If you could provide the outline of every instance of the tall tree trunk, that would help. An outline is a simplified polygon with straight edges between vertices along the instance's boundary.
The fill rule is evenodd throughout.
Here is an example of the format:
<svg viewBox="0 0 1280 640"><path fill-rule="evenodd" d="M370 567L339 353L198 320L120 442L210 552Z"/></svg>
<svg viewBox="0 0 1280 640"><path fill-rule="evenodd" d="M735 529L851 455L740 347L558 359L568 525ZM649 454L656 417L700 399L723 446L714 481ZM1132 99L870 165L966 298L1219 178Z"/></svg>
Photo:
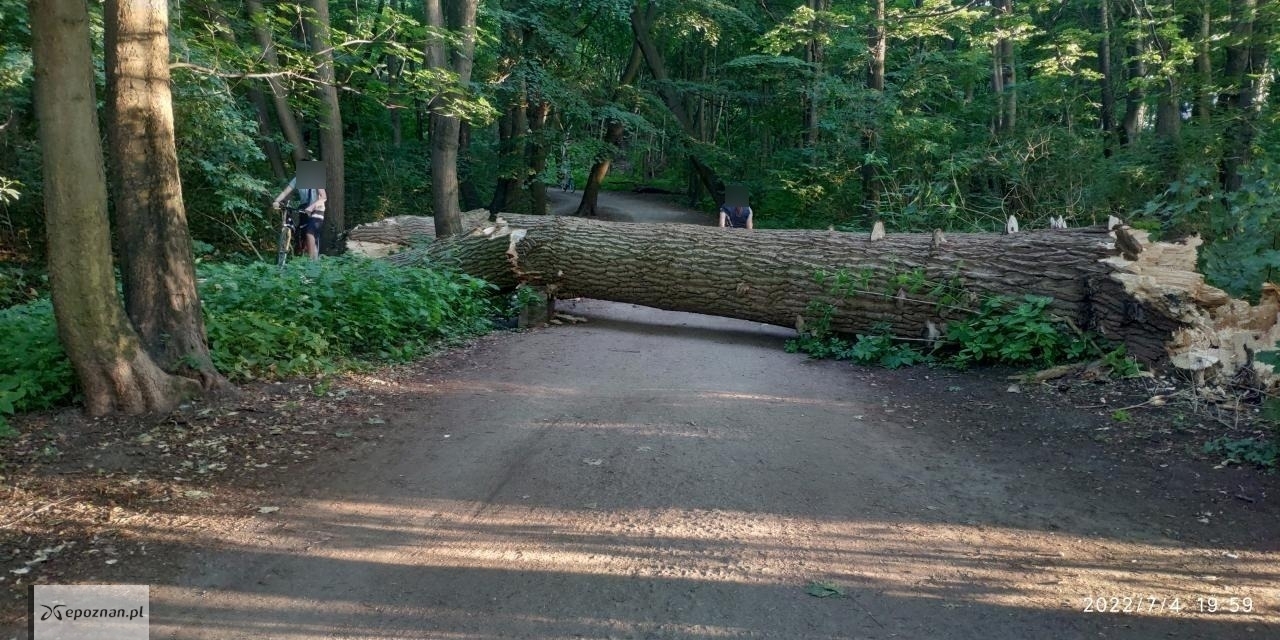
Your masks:
<svg viewBox="0 0 1280 640"><path fill-rule="evenodd" d="M809 8L814 11L814 18L810 25L811 35L805 49L805 61L810 64L812 77L806 98L802 125L805 138L805 146L815 150L819 142L822 109L820 92L824 73L825 43L827 24L826 14L830 6L830 0L807 0ZM880 60L881 75L883 72L883 54ZM882 4L882 0L876 1Z"/></svg>
<svg viewBox="0 0 1280 640"><path fill-rule="evenodd" d="M323 246L319 248L327 253L339 253L342 247L341 236L345 229L345 164L342 121L331 46L328 0L309 0L314 13L309 29L309 40L316 64L317 92L321 107L320 112L321 122L320 141L321 153L326 172L326 207L322 236Z"/></svg>
<svg viewBox="0 0 1280 640"><path fill-rule="evenodd" d="M287 181L289 176L280 147L272 137L272 125L270 117L270 108L265 95L258 87L250 87L245 91L254 107L255 119L258 129L259 143L267 159L273 175L279 183Z"/></svg>
<svg viewBox="0 0 1280 640"><path fill-rule="evenodd" d="M1100 40L1098 56L1101 94L1100 115L1100 122L1103 133L1103 152L1105 157L1110 157L1113 152L1112 146L1114 142L1116 132L1115 115L1115 81L1112 74L1111 28L1111 17L1110 0L1101 0L1099 9L1100 25Z"/></svg>
<svg viewBox="0 0 1280 640"><path fill-rule="evenodd" d="M885 0L874 0L874 14L872 23L869 27L868 38L868 48L870 53L866 87L875 91L883 91L885 87L885 65L887 50L887 30L885 22L886 17Z"/></svg>
<svg viewBox="0 0 1280 640"><path fill-rule="evenodd" d="M527 113L524 103L526 99L523 80L517 80L519 86L511 104L498 122L499 152L498 166L499 174L490 208L491 214L495 215L500 212L527 212L528 202L522 186L527 176L525 149L526 132L528 131Z"/></svg>
<svg viewBox="0 0 1280 640"><path fill-rule="evenodd" d="M1212 28L1212 0L1203 0L1200 19L1196 61L1198 87L1196 100L1195 117L1198 121L1207 124L1212 118L1214 95L1213 84L1213 70L1211 52Z"/></svg>
<svg viewBox="0 0 1280 640"><path fill-rule="evenodd" d="M887 50L887 32L885 6L884 0L875 0L873 21L868 34L868 47L871 53L866 83L867 89L883 94L885 87L885 62ZM867 223L871 224L879 219L881 192L880 170L874 162L864 161L861 170L863 207ZM866 127L862 136L862 141L865 159L871 157L879 150L879 131L872 125ZM877 105L882 100L877 99Z"/></svg>
<svg viewBox="0 0 1280 640"><path fill-rule="evenodd" d="M636 42L658 86L659 93L667 107L672 113L685 135L693 139L697 139L696 124L690 115L678 90L670 83L664 58L652 38L650 31L657 14L658 5L651 0L633 6L631 13L631 23ZM724 186L715 172L695 155L690 153L690 160L696 174L713 197L717 207L724 204Z"/></svg>
<svg viewBox="0 0 1280 640"><path fill-rule="evenodd" d="M88 413L96 416L115 411L134 413L171 409L180 399L198 390L196 382L167 374L149 357L127 318L116 289L109 237L105 172L99 135L87 4L82 0L32 0L30 6L35 83L34 96L41 144L45 222L52 299L61 342L78 376Z"/></svg>
<svg viewBox="0 0 1280 640"><path fill-rule="evenodd" d="M107 0L104 12L107 133L111 149L117 235L126 311L147 352L160 367L171 372L193 372L206 389L228 385L212 364L196 284L192 245L187 225L176 151L170 81L167 0Z"/></svg>
<svg viewBox="0 0 1280 640"><path fill-rule="evenodd" d="M1018 92L1016 84L1016 64L1013 38L1003 36L996 44L998 62L995 71L998 77L999 117L999 132L1008 133L1016 128L1017 114ZM1013 15L1013 0L996 0L996 10L1003 19L1002 26L1007 27Z"/></svg>
<svg viewBox="0 0 1280 640"><path fill-rule="evenodd" d="M1180 139L1181 127L1181 107L1180 84L1177 76L1172 74L1163 79L1163 87L1158 97L1157 104L1155 133L1158 140L1163 144L1176 147Z"/></svg>
<svg viewBox="0 0 1280 640"><path fill-rule="evenodd" d="M527 117L530 133L526 146L528 162L528 173L526 183L529 194L531 214L543 215L548 212L546 185L542 178L545 173L550 146L545 139L545 128L551 112L551 103L542 97L529 105Z"/></svg>
<svg viewBox="0 0 1280 640"><path fill-rule="evenodd" d="M459 184L461 207L465 212L482 207L483 203L477 187L474 172L470 170L471 162L471 153L472 127L469 121L463 120L460 126L459 145Z"/></svg>
<svg viewBox="0 0 1280 640"><path fill-rule="evenodd" d="M445 237L464 231L461 220L458 166L460 119L444 104L437 104L431 115L433 211L438 237ZM450 29L458 32L459 44L450 56L444 41L439 38L432 39L427 46L427 58L430 66L436 69L452 71L456 77L455 95L447 96L443 100L462 100L470 81L476 35L476 17L478 0L461 0L449 3L455 12L447 24L440 0L424 0L428 25L440 30Z"/></svg>
<svg viewBox="0 0 1280 640"><path fill-rule="evenodd" d="M602 184L610 169L613 156L622 145L625 133L625 128L622 122L616 119L611 118L607 121L603 137L608 146L598 155L590 171L575 215L582 216L593 216L597 214L598 198ZM633 39L631 53L612 95L612 100L617 100L621 88L631 85L635 82L644 59L638 44Z"/></svg>
<svg viewBox="0 0 1280 640"><path fill-rule="evenodd" d="M1231 85L1219 95L1219 104L1223 114L1229 121L1224 137L1225 147L1220 173L1222 185L1228 191L1238 191L1243 185L1243 171L1252 159L1252 145L1256 135L1257 115L1255 104L1259 80L1266 60L1265 30L1259 30L1258 17L1260 7L1264 7L1269 0L1238 0L1232 3L1232 43L1227 49L1226 79Z"/></svg>
<svg viewBox="0 0 1280 640"><path fill-rule="evenodd" d="M279 146L273 138L270 111L265 95L257 85L248 85L244 91L254 109L255 120L258 130L258 143L266 158L274 176L278 182L288 181L288 172ZM219 26L219 36L235 47L239 47L234 26L220 4L215 1L198 5L198 9L211 21Z"/></svg>
<svg viewBox="0 0 1280 640"><path fill-rule="evenodd" d="M288 91L279 76L270 76L266 79L282 134L287 142L293 147L292 154L296 162L310 159L310 153L303 140L302 131L295 114L288 101ZM279 72L280 66L270 26L270 17L266 15L260 0L245 0L247 11L254 30L255 38L263 51L263 57L268 73Z"/></svg>
<svg viewBox="0 0 1280 640"><path fill-rule="evenodd" d="M1127 68L1128 89L1124 116L1122 121L1121 142L1122 146L1128 146L1136 142L1140 134L1146 111L1146 97L1145 92L1141 85L1141 80L1147 76L1146 65L1142 58L1145 53L1145 43L1141 39L1130 42L1126 49L1130 59Z"/></svg>

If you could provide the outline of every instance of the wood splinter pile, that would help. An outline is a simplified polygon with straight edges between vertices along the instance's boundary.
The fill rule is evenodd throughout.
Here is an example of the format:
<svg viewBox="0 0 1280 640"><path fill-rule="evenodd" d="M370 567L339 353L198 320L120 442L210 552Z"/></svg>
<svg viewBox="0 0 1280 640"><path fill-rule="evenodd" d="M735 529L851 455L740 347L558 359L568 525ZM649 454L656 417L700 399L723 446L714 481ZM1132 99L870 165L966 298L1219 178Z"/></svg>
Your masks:
<svg viewBox="0 0 1280 640"><path fill-rule="evenodd" d="M1022 231L1012 216L1001 234L887 234L879 221L869 234L786 230L740 230L678 224L628 224L564 217L505 214L493 223L483 209L463 214L475 231L409 250L415 238L434 235L432 218L405 216L358 227L349 233L350 249L364 255L387 256L398 264L445 263L506 288L522 283L545 287L558 298L584 297L789 326L808 315L811 301L825 301L833 307L831 329L841 332L865 332L883 322L898 336L931 337L993 295L1017 298L1029 294L1053 298L1051 310L1081 328L1124 343L1132 355L1153 366L1168 366L1193 372L1199 381L1244 375L1250 385L1267 390L1280 386L1274 367L1256 361L1255 353L1276 350L1280 339L1280 286L1265 284L1258 305L1234 298L1207 283L1196 268L1198 236L1177 243L1151 242L1146 234L1112 218L1107 226L1067 229L1064 219L1051 220L1051 229ZM845 274L842 293L833 292L831 274Z"/></svg>

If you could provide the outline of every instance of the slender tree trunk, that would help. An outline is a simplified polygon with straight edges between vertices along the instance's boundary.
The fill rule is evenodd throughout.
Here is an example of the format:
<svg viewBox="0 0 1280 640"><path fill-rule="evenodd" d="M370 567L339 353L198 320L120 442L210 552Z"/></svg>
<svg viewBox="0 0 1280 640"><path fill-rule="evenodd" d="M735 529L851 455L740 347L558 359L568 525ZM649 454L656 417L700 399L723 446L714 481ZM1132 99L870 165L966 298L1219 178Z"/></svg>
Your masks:
<svg viewBox="0 0 1280 640"><path fill-rule="evenodd" d="M1008 133L1016 128L1018 97L1014 43L1012 38L1004 37L996 43L997 61L994 73L997 77L997 81L999 105L998 130L1003 133ZM1002 25L1006 27L1013 14L1013 0L996 0L996 12L1003 18Z"/></svg>
<svg viewBox="0 0 1280 640"><path fill-rule="evenodd" d="M327 0L310 0L314 15L308 26L309 43L315 57L318 99L320 104L320 146L326 172L326 206L322 237L323 245L320 250L330 253L340 252L342 247L341 236L345 229L345 164L342 120L330 40L330 20Z"/></svg>
<svg viewBox="0 0 1280 640"><path fill-rule="evenodd" d="M500 212L528 212L527 194L522 188L528 173L525 153L527 132L529 128L526 109L524 103L526 99L523 80L518 80L519 86L511 104L498 123L499 147L499 176L495 187L493 201L490 206L491 213L495 215Z"/></svg>
<svg viewBox="0 0 1280 640"><path fill-rule="evenodd" d="M1155 134L1158 140L1167 145L1175 148L1179 141L1181 130L1181 115L1180 84L1177 76L1171 74L1163 80L1163 87L1157 101Z"/></svg>
<svg viewBox="0 0 1280 640"><path fill-rule="evenodd" d="M610 169L613 156L622 145L626 129L620 120L609 119L606 125L603 137L608 146L597 158L590 171L583 190L583 194L575 214L579 216L594 216L597 212L598 197L602 184ZM617 100L620 88L633 84L644 61L643 55L637 43L633 39L630 57L619 79L619 83L613 92L613 100Z"/></svg>
<svg viewBox="0 0 1280 640"><path fill-rule="evenodd" d="M884 0L874 0L874 14L873 21L869 28L868 39L868 48L870 52L868 75L866 87L875 91L883 91L885 87L885 65L887 50L886 8Z"/></svg>
<svg viewBox="0 0 1280 640"><path fill-rule="evenodd" d="M304 142L301 129L293 110L288 101L288 93L281 79L276 76L269 76L266 81L270 90L280 128L285 140L293 147L292 154L296 162L310 159L310 153ZM267 71L271 73L279 71L280 66L270 27L270 18L266 15L260 0L245 0L246 8L253 27L256 40L263 51L263 57Z"/></svg>
<svg viewBox="0 0 1280 640"><path fill-rule="evenodd" d="M1100 122L1103 133L1103 151L1105 157L1110 157L1113 152L1112 146L1116 135L1115 112L1116 108L1115 97L1115 81L1112 74L1111 28L1111 17L1110 0L1101 0L1099 11L1101 36L1098 56L1101 94L1100 115Z"/></svg>
<svg viewBox="0 0 1280 640"><path fill-rule="evenodd" d="M402 115L404 108L401 104L391 104L388 108L388 115L391 132L392 148L399 149L402 145ZM405 63L403 59L397 56L389 55L387 59L388 75L388 84L390 93L395 96L399 90L399 81ZM397 103L400 99L392 99Z"/></svg>
<svg viewBox="0 0 1280 640"><path fill-rule="evenodd" d="M127 318L116 290L108 227L106 181L99 134L87 3L82 0L31 0L30 7L35 83L34 96L42 152L43 193L51 290L59 337L80 381L87 411L94 416L119 411L130 413L167 410L199 387L194 381L166 374L149 356Z"/></svg>
<svg viewBox="0 0 1280 640"><path fill-rule="evenodd" d="M431 117L432 129L432 151L431 156L434 217L438 236L445 237L462 232L458 169L458 155L460 128L460 119L442 104L433 109ZM427 57L431 67L442 70L451 70L456 76L455 95L445 100L461 100L470 82L476 35L476 17L478 0L459 0L450 4L455 11L450 24L446 23L440 0L425 0L428 25L442 30L448 28L459 32L460 43L450 56L444 41L438 38L430 41L427 46Z"/></svg>
<svg viewBox="0 0 1280 640"><path fill-rule="evenodd" d="M660 95L680 126L682 131L690 138L696 139L698 133L694 122L685 106L681 94L670 84L665 62L651 35L650 30L657 13L657 3L651 2L639 3L632 7L631 20L634 36L650 71L658 85ZM713 197L717 207L724 204L724 186L713 170L694 155L690 154L690 158L695 172Z"/></svg>
<svg viewBox="0 0 1280 640"><path fill-rule="evenodd" d="M474 172L470 170L471 154L472 127L469 121L463 120L460 125L459 146L459 183L461 207L465 212L482 207L483 203L474 178Z"/></svg>
<svg viewBox="0 0 1280 640"><path fill-rule="evenodd" d="M146 350L160 367L171 372L193 372L205 388L223 387L228 384L214 366L209 353L195 277L192 245L187 225L176 151L168 59L169 55L167 0L107 0L104 12L107 131L112 153L111 165L115 197L115 218L126 310Z"/></svg>
<svg viewBox="0 0 1280 640"><path fill-rule="evenodd" d="M1221 168L1221 181L1224 188L1231 192L1238 191L1243 185L1243 170L1251 160L1251 147L1255 135L1256 115L1254 107L1257 72L1265 55L1254 58L1257 35L1255 31L1259 5L1265 5L1267 0L1236 0L1232 5L1232 43L1227 49L1227 60L1225 76L1230 86L1219 95L1219 102L1223 115L1230 120L1224 136L1225 147Z"/></svg>
<svg viewBox="0 0 1280 640"><path fill-rule="evenodd" d="M1126 98L1126 103L1121 132L1121 145L1126 146L1133 144L1139 137L1145 118L1146 109L1145 92L1140 85L1140 80L1145 78L1147 74L1145 62L1141 59L1145 52L1145 44L1140 40L1135 40L1128 45L1127 50L1129 59L1127 78L1129 87Z"/></svg>
<svg viewBox="0 0 1280 640"><path fill-rule="evenodd" d="M264 94L258 87L250 87L245 91L254 107L255 119L258 129L258 135L262 149L274 176L278 182L287 181L289 176L280 147L272 137L272 125L270 117L270 107Z"/></svg>
<svg viewBox="0 0 1280 640"><path fill-rule="evenodd" d="M1209 123L1212 117L1214 93L1213 88L1213 72L1211 52L1212 26L1212 0L1203 0L1200 20L1196 62L1198 85L1195 118L1205 124Z"/></svg>
<svg viewBox="0 0 1280 640"><path fill-rule="evenodd" d="M830 6L830 0L808 0L808 5L814 12L815 16L810 26L811 36L805 50L805 60L810 64L812 76L804 110L803 127L806 148L815 149L819 142L822 110L820 93L824 74L825 42L827 28L826 14ZM883 52L881 52L880 67L883 75ZM877 0L878 4L882 4L882 0Z"/></svg>
<svg viewBox="0 0 1280 640"><path fill-rule="evenodd" d="M255 85L250 85L245 88L244 92L253 106L258 132L258 143L266 158L277 181L285 181L289 178L280 148L272 136L272 123L270 117L270 108L261 89ZM217 24L220 28L219 35L227 42L238 48L239 47L234 26L218 2L210 2L199 6L209 20Z"/></svg>
<svg viewBox="0 0 1280 640"><path fill-rule="evenodd" d="M885 87L885 63L887 48L887 32L885 6L884 0L875 0L873 21L868 34L868 47L871 53L866 83L868 89L883 94ZM864 161L861 169L863 204L866 220L870 225L879 219L881 192L880 169L875 163ZM862 136L864 155L869 158L879 150L879 132L873 125L865 129Z"/></svg>
<svg viewBox="0 0 1280 640"><path fill-rule="evenodd" d="M542 98L528 107L527 117L530 131L530 135L526 145L526 151L528 159L528 174L526 183L529 194L531 214L543 215L548 212L546 185L542 178L546 169L549 146L544 138L546 125L551 112L551 103Z"/></svg>

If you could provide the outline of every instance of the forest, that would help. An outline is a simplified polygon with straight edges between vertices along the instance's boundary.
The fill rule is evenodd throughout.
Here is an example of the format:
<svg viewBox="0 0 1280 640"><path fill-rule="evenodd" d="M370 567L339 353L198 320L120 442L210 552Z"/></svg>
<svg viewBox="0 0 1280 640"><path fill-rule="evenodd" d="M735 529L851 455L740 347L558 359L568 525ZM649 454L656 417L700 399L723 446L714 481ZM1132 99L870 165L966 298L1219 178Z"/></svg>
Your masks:
<svg viewBox="0 0 1280 640"><path fill-rule="evenodd" d="M1280 4L1269 0L874 0L847 2L536 0L233 2L216 0L85 3L77 0L0 1L0 297L6 305L39 302L59 269L80 276L65 288L78 310L111 308L114 251L129 319L112 311L60 319L62 343L74 342L72 326L134 328L162 370L188 369L205 388L224 381L205 345L194 273L266 262L274 252L279 220L268 204L302 160L325 163L328 195L323 251L341 254L345 232L357 225L401 214L432 215L439 237L463 232L462 210L546 214L548 192L569 180L582 190L577 215L592 216L601 190L643 190L673 193L711 217L731 183L749 187L758 228L868 230L877 222L895 231L998 231L1013 215L1027 228L1091 226L1116 216L1160 239L1204 238L1199 267L1211 283L1237 297L1254 298L1280 267L1280 109L1270 92L1280 57ZM74 14L86 33L40 25L41 12ZM129 400L107 400L98 409L152 406L155 387ZM96 328L77 349L102 353ZM107 198L81 181L97 171ZM14 307L8 326L33 324ZM102 389L135 384L103 380Z"/></svg>
<svg viewBox="0 0 1280 640"><path fill-rule="evenodd" d="M0 638L43 637L36 610L107 603L45 586L127 586L148 608L129 637L204 638L844 638L1280 638L1280 573L1280 98L1280 0L0 0Z"/></svg>

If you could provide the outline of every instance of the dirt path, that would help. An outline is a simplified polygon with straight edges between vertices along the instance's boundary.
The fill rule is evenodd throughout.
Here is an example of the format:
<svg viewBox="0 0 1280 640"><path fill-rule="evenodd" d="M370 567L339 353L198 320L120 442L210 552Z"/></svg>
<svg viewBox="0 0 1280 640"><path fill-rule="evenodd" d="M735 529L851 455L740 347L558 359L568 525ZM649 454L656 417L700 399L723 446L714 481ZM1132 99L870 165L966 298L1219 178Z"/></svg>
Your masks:
<svg viewBox="0 0 1280 640"><path fill-rule="evenodd" d="M625 222L666 222L696 224L715 224L716 220L713 215L688 209L677 204L679 197L673 195L639 194L624 192L606 192L599 193L598 202L598 219ZM581 198L581 192L570 194L553 188L547 192L552 212L558 215L570 215L576 210Z"/></svg>
<svg viewBox="0 0 1280 640"><path fill-rule="evenodd" d="M1000 373L966 374L925 369L890 372L806 359L780 350L788 331L749 323L583 300L566 306L589 323L485 338L478 345L423 365L368 397L388 423L362 448L334 455L280 489L280 510L189 536L175 578L152 585L153 639L316 638L815 638L1280 638L1280 549L1275 536L1277 481L1244 470L1149 464L1133 451L1110 451L1097 442L1109 421L1090 411L1066 410L1034 395L1012 394ZM641 211L634 196L609 196L610 215ZM1117 613L1086 612L1087 598L1115 596ZM843 593L819 599L806 591L825 583Z"/></svg>

